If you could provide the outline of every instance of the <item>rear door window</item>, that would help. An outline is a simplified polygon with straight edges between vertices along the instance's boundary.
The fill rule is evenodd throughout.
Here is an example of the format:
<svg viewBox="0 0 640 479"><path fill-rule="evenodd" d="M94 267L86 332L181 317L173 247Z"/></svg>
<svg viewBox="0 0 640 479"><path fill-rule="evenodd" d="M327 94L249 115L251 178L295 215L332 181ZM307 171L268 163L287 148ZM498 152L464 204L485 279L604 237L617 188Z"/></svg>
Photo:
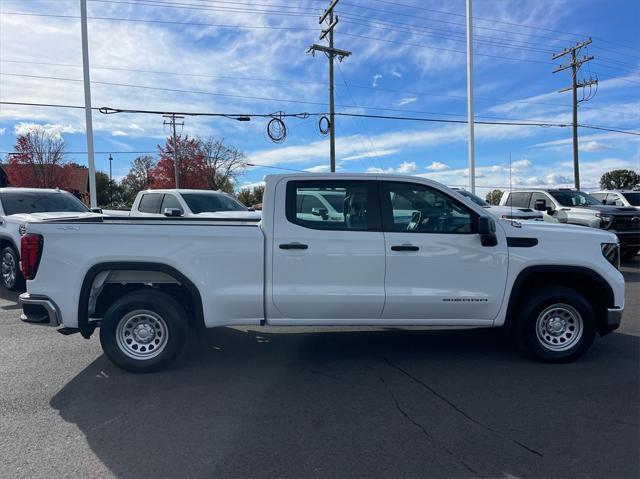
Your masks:
<svg viewBox="0 0 640 479"><path fill-rule="evenodd" d="M159 193L145 193L142 197L138 206L138 210L143 213L159 214L160 210L160 205L162 201L163 194Z"/></svg>
<svg viewBox="0 0 640 479"><path fill-rule="evenodd" d="M531 192L510 192L505 205L520 208L529 208L529 203L531 196Z"/></svg>

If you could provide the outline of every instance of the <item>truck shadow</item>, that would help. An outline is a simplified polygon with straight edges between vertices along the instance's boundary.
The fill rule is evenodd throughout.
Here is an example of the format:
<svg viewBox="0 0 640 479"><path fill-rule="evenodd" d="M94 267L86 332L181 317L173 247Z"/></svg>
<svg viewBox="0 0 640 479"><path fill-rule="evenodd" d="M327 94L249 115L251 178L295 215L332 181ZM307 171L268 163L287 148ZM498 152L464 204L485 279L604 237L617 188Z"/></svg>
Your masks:
<svg viewBox="0 0 640 479"><path fill-rule="evenodd" d="M570 458L572 476L630 477L638 473L638 369L640 338L616 333L598 342L582 360L561 366L531 362L514 353L496 331L361 331L284 333L258 328L245 331L223 328L205 332L193 342L175 366L165 372L147 375L132 375L115 368L104 356L99 357L53 397L50 404L67 421L81 429L94 453L117 477L343 477L348 476L399 477L428 475L438 477L524 477L567 477L566 460ZM602 460L603 443L607 447L607 461Z"/></svg>

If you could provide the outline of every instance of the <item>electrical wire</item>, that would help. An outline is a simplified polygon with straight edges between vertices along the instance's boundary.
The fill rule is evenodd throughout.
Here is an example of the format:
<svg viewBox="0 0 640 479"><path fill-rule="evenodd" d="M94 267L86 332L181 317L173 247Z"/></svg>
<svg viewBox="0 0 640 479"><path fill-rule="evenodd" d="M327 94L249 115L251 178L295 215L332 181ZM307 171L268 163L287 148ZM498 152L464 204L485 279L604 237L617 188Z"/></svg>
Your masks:
<svg viewBox="0 0 640 479"><path fill-rule="evenodd" d="M397 116L366 114L362 114L343 112L336 112L335 116L349 116L365 118L395 120L427 122L442 123L467 124L467 120L461 120L434 118ZM199 112L175 112L152 110L112 109L124 113L142 113L162 115L171 114L189 116L218 117L234 117L240 115L225 113ZM571 123L548 122L506 121L492 121L474 120L474 124L518 126L561 127L570 127ZM0 101L0 104L25 106L48 107L79 109L84 109L84 107L75 105L50 104L38 103L18 102ZM623 130L610 127L582 124L576 126L583 128L601 130L637 136L640 136L640 131ZM307 118L328 115L328 112L303 112L305 113L288 114L284 114L285 117ZM254 113L241 115L250 117L271 117L273 114L255 114ZM92 107L92 110L101 110L106 107Z"/></svg>

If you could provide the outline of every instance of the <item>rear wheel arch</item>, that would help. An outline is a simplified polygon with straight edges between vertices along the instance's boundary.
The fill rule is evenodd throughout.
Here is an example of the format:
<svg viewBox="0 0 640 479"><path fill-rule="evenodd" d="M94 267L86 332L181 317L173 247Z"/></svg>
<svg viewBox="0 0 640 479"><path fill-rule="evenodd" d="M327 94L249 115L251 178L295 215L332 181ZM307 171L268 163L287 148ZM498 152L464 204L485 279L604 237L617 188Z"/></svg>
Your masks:
<svg viewBox="0 0 640 479"><path fill-rule="evenodd" d="M595 309L598 331L603 332L607 308L616 307L613 290L606 280L597 272L586 267L553 265L541 265L526 268L521 271L514 282L510 292L505 322L505 326L510 327L517 321L519 307L527 298L527 292L533 293L537 288L554 286L572 289L584 295Z"/></svg>
<svg viewBox="0 0 640 479"><path fill-rule="evenodd" d="M178 300L189 301L192 315L188 315L189 322L195 326L204 325L204 318L202 298L196 285L182 273L173 267L162 263L140 262L107 262L94 265L86 273L81 287L78 305L78 327L83 337L89 338L95 329L95 325L90 322L90 303L91 295L96 279L100 273L129 271L155 273L162 273L174 279L176 288L164 291ZM150 287L141 279L134 282L128 283L124 286L127 292ZM99 305L100 297L94 299L94 305ZM178 289L185 292L181 296L175 293ZM101 291L98 296L104 293Z"/></svg>

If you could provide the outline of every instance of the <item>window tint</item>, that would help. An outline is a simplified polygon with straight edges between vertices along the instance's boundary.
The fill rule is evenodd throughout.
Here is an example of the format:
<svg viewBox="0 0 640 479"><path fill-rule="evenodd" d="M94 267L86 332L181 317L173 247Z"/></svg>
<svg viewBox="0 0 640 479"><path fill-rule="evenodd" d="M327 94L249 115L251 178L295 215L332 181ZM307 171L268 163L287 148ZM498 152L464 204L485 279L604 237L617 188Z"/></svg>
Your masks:
<svg viewBox="0 0 640 479"><path fill-rule="evenodd" d="M160 210L163 214L166 208L179 209L183 214L183 210L178 199L174 195L170 194L165 194L162 203Z"/></svg>
<svg viewBox="0 0 640 479"><path fill-rule="evenodd" d="M507 200L506 205L520 208L528 208L530 199L531 193L525 192L510 192Z"/></svg>
<svg viewBox="0 0 640 479"><path fill-rule="evenodd" d="M628 193L623 193L623 195L632 206L640 206L640 192L632 192Z"/></svg>
<svg viewBox="0 0 640 479"><path fill-rule="evenodd" d="M623 201L618 194L609 194L607 197L607 202L608 204L612 204L616 206L625 206L625 205Z"/></svg>
<svg viewBox="0 0 640 479"><path fill-rule="evenodd" d="M533 192L531 195L530 203L529 203L528 207L532 209L535 209L535 204L537 200L544 200L546 204L547 207L554 207L554 205L551 200L546 194L539 192Z"/></svg>
<svg viewBox="0 0 640 479"><path fill-rule="evenodd" d="M373 229L372 223L377 223L376 214L370 211L371 202L369 200L369 183L362 181L330 181L305 181L288 183L287 189L287 218L292 222L312 229L343 230L362 230Z"/></svg>
<svg viewBox="0 0 640 479"><path fill-rule="evenodd" d="M75 197L68 193L64 192L21 192L12 194L3 193L0 197L6 215L26 213L59 212L80 212L84 213L88 211L87 207Z"/></svg>
<svg viewBox="0 0 640 479"><path fill-rule="evenodd" d="M566 207L579 206L598 205L602 203L600 202L588 194L580 191L570 190L555 190L550 192L551 194L556 200L561 205Z"/></svg>
<svg viewBox="0 0 640 479"><path fill-rule="evenodd" d="M466 207L463 203L439 191L423 185L397 182L399 183L388 183L392 217L388 228L394 231L430 233L473 233L474 213Z"/></svg>
<svg viewBox="0 0 640 479"><path fill-rule="evenodd" d="M206 212L231 211L247 211L247 207L246 207L234 199L222 193L183 193L182 196L192 213L196 214Z"/></svg>
<svg viewBox="0 0 640 479"><path fill-rule="evenodd" d="M160 204L162 200L163 195L159 193L148 193L143 195L140 202L138 206L138 211L145 213L151 213L158 214L160 209Z"/></svg>
<svg viewBox="0 0 640 479"><path fill-rule="evenodd" d="M606 193L592 193L591 196L592 196L601 202L606 199L607 195Z"/></svg>

